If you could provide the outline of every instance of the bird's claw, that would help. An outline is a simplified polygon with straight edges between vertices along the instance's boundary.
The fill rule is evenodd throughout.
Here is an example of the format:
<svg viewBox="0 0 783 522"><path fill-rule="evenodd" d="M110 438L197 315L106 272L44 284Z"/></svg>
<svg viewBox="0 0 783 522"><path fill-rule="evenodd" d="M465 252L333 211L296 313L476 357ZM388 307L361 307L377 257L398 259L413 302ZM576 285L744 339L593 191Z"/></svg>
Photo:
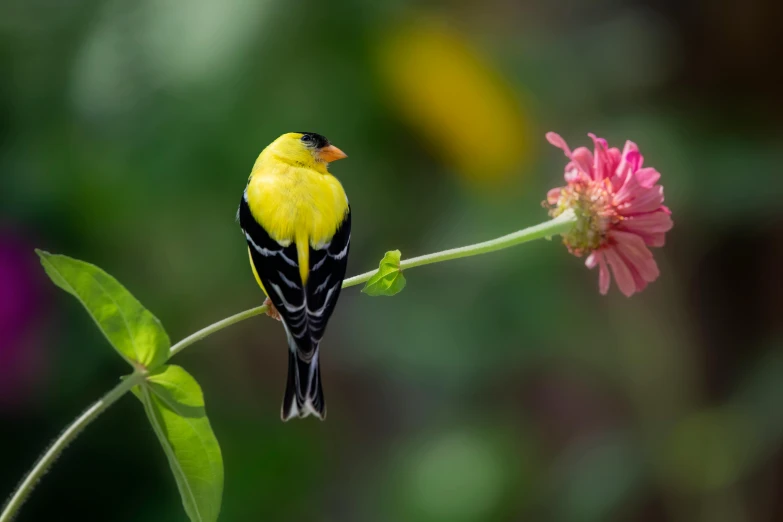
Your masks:
<svg viewBox="0 0 783 522"><path fill-rule="evenodd" d="M280 315L271 300L267 297L263 305L268 307L266 315L278 321L282 320Z"/></svg>

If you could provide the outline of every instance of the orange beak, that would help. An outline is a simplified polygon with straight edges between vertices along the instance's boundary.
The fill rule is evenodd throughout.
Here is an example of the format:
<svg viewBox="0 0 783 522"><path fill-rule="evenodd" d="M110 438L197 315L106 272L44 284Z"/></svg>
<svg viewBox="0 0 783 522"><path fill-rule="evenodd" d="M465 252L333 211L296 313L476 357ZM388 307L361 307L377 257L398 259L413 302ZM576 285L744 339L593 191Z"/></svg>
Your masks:
<svg viewBox="0 0 783 522"><path fill-rule="evenodd" d="M333 145L329 145L322 148L318 151L318 158L322 161L329 163L335 161L346 158L348 156L342 151Z"/></svg>

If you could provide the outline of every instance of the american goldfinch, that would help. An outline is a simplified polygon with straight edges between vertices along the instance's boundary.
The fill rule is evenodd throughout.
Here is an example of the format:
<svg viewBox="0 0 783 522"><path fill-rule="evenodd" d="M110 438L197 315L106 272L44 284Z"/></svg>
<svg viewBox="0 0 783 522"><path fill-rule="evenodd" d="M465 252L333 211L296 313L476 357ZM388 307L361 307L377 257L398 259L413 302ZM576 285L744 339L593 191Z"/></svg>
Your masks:
<svg viewBox="0 0 783 522"><path fill-rule="evenodd" d="M351 220L349 203L341 183L326 170L329 163L347 156L319 133L297 132L282 135L262 151L254 165L239 205L238 220L247 241L251 267L258 283L278 312L287 334L289 349L289 365L286 389L281 410L281 418L285 421L295 416L305 417L311 414L323 420L326 412L319 367L319 347L328 321L336 305L346 270L350 242Z"/></svg>

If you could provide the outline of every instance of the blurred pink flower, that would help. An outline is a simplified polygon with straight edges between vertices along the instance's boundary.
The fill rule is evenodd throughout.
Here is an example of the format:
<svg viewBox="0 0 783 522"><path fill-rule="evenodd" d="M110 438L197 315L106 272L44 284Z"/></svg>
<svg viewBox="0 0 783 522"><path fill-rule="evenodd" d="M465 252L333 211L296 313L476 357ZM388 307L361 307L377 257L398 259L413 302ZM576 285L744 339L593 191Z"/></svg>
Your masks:
<svg viewBox="0 0 783 522"><path fill-rule="evenodd" d="M16 235L5 231L0 226L0 411L23 407L32 397L44 375L47 361L44 338L45 334L42 323L45 305L39 264L32 253L32 246Z"/></svg>
<svg viewBox="0 0 783 522"><path fill-rule="evenodd" d="M594 143L594 153L584 146L571 151L561 135L551 132L545 136L551 144L563 150L570 161L565 168L566 186L550 190L547 195L547 202L552 218L571 208L579 219L572 230L563 236L564 243L570 252L577 256L587 256L585 264L589 268L599 267L599 287L601 294L607 294L610 284L609 266L621 292L628 296L640 291L659 276L659 269L648 247L660 247L664 245L666 232L672 228L671 212L663 203L663 187L657 183L661 175L652 167L642 167L643 158L634 142L627 141L622 152L616 148L608 148L606 140L589 133Z"/></svg>

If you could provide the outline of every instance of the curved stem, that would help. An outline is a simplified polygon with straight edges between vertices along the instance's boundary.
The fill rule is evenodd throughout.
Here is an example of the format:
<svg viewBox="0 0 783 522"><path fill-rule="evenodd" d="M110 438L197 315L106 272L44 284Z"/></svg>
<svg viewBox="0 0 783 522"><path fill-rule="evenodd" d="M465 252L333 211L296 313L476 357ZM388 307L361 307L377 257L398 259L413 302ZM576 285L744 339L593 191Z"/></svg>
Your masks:
<svg viewBox="0 0 783 522"><path fill-rule="evenodd" d="M81 431L117 400L133 387L143 382L146 377L146 372L136 372L122 380L119 384L91 406L70 425L54 442L36 463L32 469L18 487L0 515L0 522L10 522L38 481L67 446L71 442L78 436Z"/></svg>
<svg viewBox="0 0 783 522"><path fill-rule="evenodd" d="M568 210L555 219L488 241L404 260L400 264L401 270L449 260L473 256L504 249L537 239L551 237L569 231L573 226L577 219L572 210ZM373 270L344 280L343 288L349 287L368 281L378 270Z"/></svg>
<svg viewBox="0 0 783 522"><path fill-rule="evenodd" d="M239 313L212 324L194 333L180 341L171 347L169 357L174 356L188 346L218 331L243 320L265 313L269 309L265 304Z"/></svg>

